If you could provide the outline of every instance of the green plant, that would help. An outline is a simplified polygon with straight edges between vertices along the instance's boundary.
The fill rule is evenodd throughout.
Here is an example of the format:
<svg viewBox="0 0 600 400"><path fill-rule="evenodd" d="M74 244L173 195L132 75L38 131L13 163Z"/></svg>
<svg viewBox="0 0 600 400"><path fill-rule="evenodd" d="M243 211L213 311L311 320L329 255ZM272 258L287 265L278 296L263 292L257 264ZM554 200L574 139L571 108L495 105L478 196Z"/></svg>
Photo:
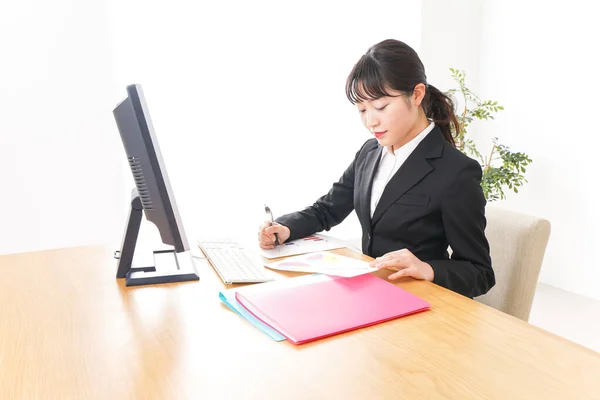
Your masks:
<svg viewBox="0 0 600 400"><path fill-rule="evenodd" d="M464 153L478 160L482 167L483 173L481 185L485 196L488 201L493 201L506 198L504 191L507 188L517 193L519 189L527 181L524 175L527 167L532 161L525 153L513 152L506 146L499 143L497 138L492 138L492 147L488 157L483 157L475 143L467 134L467 127L476 119L482 120L495 119L493 114L505 109L495 101L487 100L483 101L468 88L465 83L465 72L450 68L451 76L459 87L448 90L445 94L456 97L461 94L464 105L462 112L456 112L456 116L459 123L459 132L456 132L453 126L453 134L455 138L457 147Z"/></svg>

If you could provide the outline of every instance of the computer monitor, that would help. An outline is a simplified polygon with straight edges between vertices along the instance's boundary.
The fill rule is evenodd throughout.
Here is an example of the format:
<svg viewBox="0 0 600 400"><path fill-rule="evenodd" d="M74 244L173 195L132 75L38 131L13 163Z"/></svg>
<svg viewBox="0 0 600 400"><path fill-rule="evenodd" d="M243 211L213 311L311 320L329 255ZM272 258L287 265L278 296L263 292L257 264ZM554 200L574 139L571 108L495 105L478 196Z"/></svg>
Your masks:
<svg viewBox="0 0 600 400"><path fill-rule="evenodd" d="M127 286L199 280L193 261L185 233L152 123L141 85L137 84L126 86L127 97L112 110L122 141L135 184L131 197L131 206L120 250L114 254L118 259L117 278L125 278ZM137 266L132 265L142 217L142 210L147 220L157 227L163 243L174 247L174 250L165 250L153 251L153 258L155 265Z"/></svg>

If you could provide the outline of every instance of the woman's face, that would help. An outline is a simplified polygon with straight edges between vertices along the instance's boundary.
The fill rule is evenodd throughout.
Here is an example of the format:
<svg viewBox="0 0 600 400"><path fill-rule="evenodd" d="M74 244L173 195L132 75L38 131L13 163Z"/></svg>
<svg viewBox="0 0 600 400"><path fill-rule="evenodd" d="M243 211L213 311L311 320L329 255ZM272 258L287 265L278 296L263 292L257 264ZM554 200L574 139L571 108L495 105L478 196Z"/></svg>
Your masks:
<svg viewBox="0 0 600 400"><path fill-rule="evenodd" d="M392 151L404 145L421 132L426 127L420 127L423 123L424 113L420 112L420 106L425 90L424 85L418 84L412 94L408 97L401 92L392 90L386 90L391 95L375 99L355 103L358 109L363 123L368 130L374 135L382 146L391 147Z"/></svg>

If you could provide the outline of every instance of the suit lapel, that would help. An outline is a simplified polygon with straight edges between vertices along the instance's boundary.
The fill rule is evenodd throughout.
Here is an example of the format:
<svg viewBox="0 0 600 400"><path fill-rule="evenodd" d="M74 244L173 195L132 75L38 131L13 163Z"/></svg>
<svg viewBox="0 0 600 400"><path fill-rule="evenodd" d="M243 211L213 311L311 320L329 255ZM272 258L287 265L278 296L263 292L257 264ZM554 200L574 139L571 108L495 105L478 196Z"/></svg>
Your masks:
<svg viewBox="0 0 600 400"><path fill-rule="evenodd" d="M423 140L411 154L387 184L377 205L372 220L372 225L375 225L387 209L399 198L429 174L434 169L427 159L440 157L443 149L444 139L439 128L435 127Z"/></svg>
<svg viewBox="0 0 600 400"><path fill-rule="evenodd" d="M370 218L371 212L370 208L372 187L375 174L377 170L381 157L381 147L379 146L367 153L365 161L365 168L363 174L365 181L359 186L360 193L359 197L360 201L360 214L363 218L366 226L370 225Z"/></svg>

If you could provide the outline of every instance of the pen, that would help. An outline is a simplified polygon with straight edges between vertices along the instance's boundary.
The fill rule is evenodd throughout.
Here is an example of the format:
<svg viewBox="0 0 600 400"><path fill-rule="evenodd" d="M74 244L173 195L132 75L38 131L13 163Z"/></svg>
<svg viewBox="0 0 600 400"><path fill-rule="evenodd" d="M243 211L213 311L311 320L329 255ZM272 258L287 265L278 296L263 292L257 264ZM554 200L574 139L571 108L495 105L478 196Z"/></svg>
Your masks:
<svg viewBox="0 0 600 400"><path fill-rule="evenodd" d="M267 216L270 226L273 226L273 216L271 211L269 207L265 204L265 212ZM278 234L276 233L274 233L275 239L275 244L277 248L278 248L280 244L278 238Z"/></svg>

